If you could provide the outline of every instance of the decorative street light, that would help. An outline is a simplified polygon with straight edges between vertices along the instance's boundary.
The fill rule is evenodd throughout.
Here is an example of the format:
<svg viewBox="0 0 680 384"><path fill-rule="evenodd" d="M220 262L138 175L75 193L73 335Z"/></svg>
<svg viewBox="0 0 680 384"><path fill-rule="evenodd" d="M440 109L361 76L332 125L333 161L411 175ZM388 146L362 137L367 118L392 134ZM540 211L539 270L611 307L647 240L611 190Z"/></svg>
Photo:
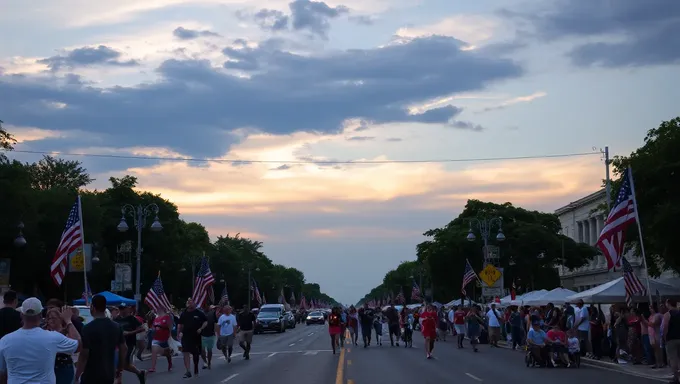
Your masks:
<svg viewBox="0 0 680 384"><path fill-rule="evenodd" d="M116 228L121 232L126 232L129 228L125 218L127 216L133 218L133 223L137 230L136 268L136 291L135 298L138 307L141 299L141 255L143 250L141 240L142 242L142 229L145 227L147 218L153 213L154 216L154 220L150 227L152 231L157 232L163 229L158 217L159 209L155 202L144 207L141 204L136 207L130 204L123 205L121 209L122 216L119 224Z"/></svg>
<svg viewBox="0 0 680 384"><path fill-rule="evenodd" d="M23 233L24 226L23 222L19 222L17 226L18 230L18 236L15 238L14 243L15 247L20 248L24 247L27 243L26 239L24 238Z"/></svg>
<svg viewBox="0 0 680 384"><path fill-rule="evenodd" d="M495 224L498 228L498 232L495 239L499 242L503 242L506 238L503 232L502 227L502 217L495 217L490 219L484 218L480 219L476 218L469 219L470 223L469 231L467 236L467 240L471 242L477 240L473 230L473 225L477 226L484 242L485 262L488 262L488 242L491 230Z"/></svg>

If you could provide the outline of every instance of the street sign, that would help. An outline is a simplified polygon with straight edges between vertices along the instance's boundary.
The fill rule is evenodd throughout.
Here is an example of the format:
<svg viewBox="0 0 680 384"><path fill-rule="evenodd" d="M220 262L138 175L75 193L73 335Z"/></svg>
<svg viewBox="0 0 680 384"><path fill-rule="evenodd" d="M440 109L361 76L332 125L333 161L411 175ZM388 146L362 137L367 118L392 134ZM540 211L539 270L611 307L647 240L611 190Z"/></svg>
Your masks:
<svg viewBox="0 0 680 384"><path fill-rule="evenodd" d="M497 268L490 264L487 264L484 268L480 273L480 279L489 287L493 287L496 282L502 277L502 272Z"/></svg>
<svg viewBox="0 0 680 384"><path fill-rule="evenodd" d="M483 287L482 290L482 296L485 297L494 297L499 296L497 297L502 297L502 288L498 287Z"/></svg>

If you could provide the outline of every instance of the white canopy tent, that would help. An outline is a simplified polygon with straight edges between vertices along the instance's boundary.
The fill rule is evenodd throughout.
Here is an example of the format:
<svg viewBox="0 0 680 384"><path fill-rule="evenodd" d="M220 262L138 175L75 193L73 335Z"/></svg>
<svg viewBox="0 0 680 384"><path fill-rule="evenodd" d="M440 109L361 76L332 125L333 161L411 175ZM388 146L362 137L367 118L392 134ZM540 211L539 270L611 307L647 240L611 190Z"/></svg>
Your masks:
<svg viewBox="0 0 680 384"><path fill-rule="evenodd" d="M443 305L446 307L458 306L462 305L465 306L469 305L470 301L471 300L467 300L455 299ZM472 304L478 304L474 301L472 301Z"/></svg>
<svg viewBox="0 0 680 384"><path fill-rule="evenodd" d="M556 288L552 290L540 295L536 295L527 299L523 300L523 305L538 306L543 306L552 303L556 305L561 305L566 302L568 297L572 295L577 294L577 292L568 289L560 288Z"/></svg>
<svg viewBox="0 0 680 384"><path fill-rule="evenodd" d="M527 305L526 301L531 299L548 293L548 291L544 289L528 292L522 295L516 296L515 300L511 300L511 296L509 295L505 297L500 299L501 303L500 306L506 307L512 305L516 305L518 306L523 305ZM491 304L493 303L488 303Z"/></svg>
<svg viewBox="0 0 680 384"><path fill-rule="evenodd" d="M620 303L625 302L625 284L623 276L617 279L593 288L567 297L566 300L571 303L582 299L584 303L596 304L601 303ZM680 297L680 289L674 287L654 280L650 279L649 284L653 296L658 291L660 296L665 298L670 297ZM634 301L640 302L644 302L649 299L645 296L634 297ZM646 287L646 279L642 277L641 281Z"/></svg>

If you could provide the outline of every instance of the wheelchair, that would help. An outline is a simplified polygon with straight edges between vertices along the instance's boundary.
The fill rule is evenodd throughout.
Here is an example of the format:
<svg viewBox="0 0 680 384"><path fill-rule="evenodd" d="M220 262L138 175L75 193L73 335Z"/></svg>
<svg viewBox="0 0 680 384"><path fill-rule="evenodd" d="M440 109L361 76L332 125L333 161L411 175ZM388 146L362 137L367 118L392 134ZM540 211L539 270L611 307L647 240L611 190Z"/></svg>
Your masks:
<svg viewBox="0 0 680 384"><path fill-rule="evenodd" d="M570 367L579 368L581 361L581 357L580 352L575 352L573 353L568 353L568 357L570 361ZM538 365L530 349L526 349L525 360L526 367L534 367ZM565 366L553 351L549 351L549 356L552 355L552 361L556 361L554 366L551 362L546 362L548 365L553 367L558 366Z"/></svg>

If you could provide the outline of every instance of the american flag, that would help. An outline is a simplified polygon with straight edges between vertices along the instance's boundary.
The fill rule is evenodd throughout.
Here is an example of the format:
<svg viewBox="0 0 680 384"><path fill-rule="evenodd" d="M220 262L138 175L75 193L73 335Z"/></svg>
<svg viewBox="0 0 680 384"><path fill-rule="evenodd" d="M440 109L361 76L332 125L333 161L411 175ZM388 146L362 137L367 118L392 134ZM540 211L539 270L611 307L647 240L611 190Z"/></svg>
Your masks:
<svg viewBox="0 0 680 384"><path fill-rule="evenodd" d="M625 257L622 257L621 260L623 268L623 272L625 291L625 297L628 307L632 307L633 303L633 296L644 296L646 293L646 289L637 276L636 276L632 267Z"/></svg>
<svg viewBox="0 0 680 384"><path fill-rule="evenodd" d="M228 305L229 301L229 297L228 295L226 282L222 292L221 297L219 304L221 306Z"/></svg>
<svg viewBox="0 0 680 384"><path fill-rule="evenodd" d="M308 308L307 307L307 304L306 299L304 295L301 295L300 303L299 304L299 308L304 309Z"/></svg>
<svg viewBox="0 0 680 384"><path fill-rule="evenodd" d="M293 291L291 291L291 294L290 299L289 299L292 305L295 305L296 301L296 299Z"/></svg>
<svg viewBox="0 0 680 384"><path fill-rule="evenodd" d="M285 297L284 288L281 288L281 290L279 298L279 304L283 304L286 305L287 303Z"/></svg>
<svg viewBox="0 0 680 384"><path fill-rule="evenodd" d="M215 282L214 277L210 270L209 263L207 257L203 256L201 260L201 265L198 273L196 277L195 285L194 290L192 295L192 299L196 306L201 307L208 297L209 295L208 291L212 290L212 286Z"/></svg>
<svg viewBox="0 0 680 384"><path fill-rule="evenodd" d="M260 294L260 292L256 282L255 279L252 279L252 300L256 303L257 307L260 307L262 303L262 297Z"/></svg>
<svg viewBox="0 0 680 384"><path fill-rule="evenodd" d="M624 252L625 232L629 225L636 221L636 207L634 201L634 191L632 187L632 173L629 167L621 180L621 187L615 203L605 222L596 245L603 253L606 257L609 269L620 267Z"/></svg>
<svg viewBox="0 0 680 384"><path fill-rule="evenodd" d="M81 207L81 202L79 195L71 209L56 252L51 264L50 273L53 280L57 286L61 286L67 271L67 266L69 255L78 250L82 250L84 244L82 230L82 224L80 219Z"/></svg>
<svg viewBox="0 0 680 384"><path fill-rule="evenodd" d="M208 301L210 304L214 304L215 302L215 296L214 289L211 285L211 287L208 287L207 291L208 297L207 296Z"/></svg>
<svg viewBox="0 0 680 384"><path fill-rule="evenodd" d="M421 293L420 289L418 285L414 279L413 283L411 295L411 299L414 301L420 301L421 299Z"/></svg>
<svg viewBox="0 0 680 384"><path fill-rule="evenodd" d="M93 296L91 288L88 281L87 283L86 281L86 286L84 292L83 291L82 297L85 301L86 306L87 305L90 305L92 296Z"/></svg>
<svg viewBox="0 0 680 384"><path fill-rule="evenodd" d="M479 280L477 275L474 271L469 262L470 261L466 259L466 264L463 279L461 291L462 295L466 295L466 292L465 287L470 283L475 280Z"/></svg>
<svg viewBox="0 0 680 384"><path fill-rule="evenodd" d="M403 292L403 288L400 288L400 290L396 298L396 300L398 304L402 304L405 303L405 296Z"/></svg>
<svg viewBox="0 0 680 384"><path fill-rule="evenodd" d="M150 290L147 294L145 298L144 303L150 307L154 312L158 312L160 310L168 311L171 307L171 305L165 293L160 275L160 271L157 278L154 282Z"/></svg>

